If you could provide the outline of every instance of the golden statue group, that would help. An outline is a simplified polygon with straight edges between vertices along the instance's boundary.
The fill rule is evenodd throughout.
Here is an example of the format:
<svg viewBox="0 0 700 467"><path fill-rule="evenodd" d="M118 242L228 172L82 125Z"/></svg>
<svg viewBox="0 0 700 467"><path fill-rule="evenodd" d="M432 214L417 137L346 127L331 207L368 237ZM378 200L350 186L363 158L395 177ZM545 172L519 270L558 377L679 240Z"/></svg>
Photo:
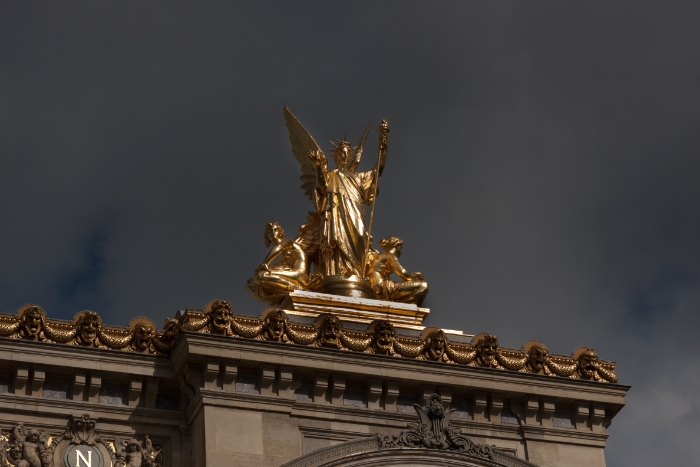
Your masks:
<svg viewBox="0 0 700 467"><path fill-rule="evenodd" d="M388 124L384 119L379 127L378 161L370 171L356 172L371 125L365 129L356 147L344 140L334 144L333 157L337 168L329 170L326 156L311 135L285 106L284 113L293 153L302 168L302 188L316 210L308 213L307 222L301 226L296 239L285 238L284 231L278 222L267 223L264 234L266 246L272 248L247 284L248 291L257 299L272 305L280 305L291 291L299 290L384 300L421 305L428 292L428 286L421 273L407 271L400 262L403 241L397 237L389 237L379 241L380 252L372 246L371 230L379 179L386 163ZM365 206L372 206L367 225Z"/></svg>

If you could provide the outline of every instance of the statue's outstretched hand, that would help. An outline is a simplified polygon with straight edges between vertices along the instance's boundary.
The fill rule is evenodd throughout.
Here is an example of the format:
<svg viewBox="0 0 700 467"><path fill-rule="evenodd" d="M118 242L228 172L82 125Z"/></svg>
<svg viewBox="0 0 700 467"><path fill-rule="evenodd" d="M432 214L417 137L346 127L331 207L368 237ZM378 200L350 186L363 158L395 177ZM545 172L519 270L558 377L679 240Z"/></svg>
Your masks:
<svg viewBox="0 0 700 467"><path fill-rule="evenodd" d="M417 280L423 281L424 279L424 277L422 273L418 272L414 272L413 274L413 278Z"/></svg>
<svg viewBox="0 0 700 467"><path fill-rule="evenodd" d="M312 163L317 167L321 167L327 164L327 161L325 156L322 151L318 150L320 151L310 151L308 152L308 156Z"/></svg>

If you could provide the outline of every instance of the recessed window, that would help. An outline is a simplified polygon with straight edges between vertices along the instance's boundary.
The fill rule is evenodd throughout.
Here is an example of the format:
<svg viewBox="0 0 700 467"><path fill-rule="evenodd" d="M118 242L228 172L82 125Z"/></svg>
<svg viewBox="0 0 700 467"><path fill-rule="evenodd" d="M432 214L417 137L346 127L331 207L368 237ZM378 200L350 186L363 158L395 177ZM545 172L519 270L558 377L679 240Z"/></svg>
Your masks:
<svg viewBox="0 0 700 467"><path fill-rule="evenodd" d="M56 381L46 380L43 385L43 397L49 398L62 399L69 399L70 387L70 383L63 381Z"/></svg>
<svg viewBox="0 0 700 467"><path fill-rule="evenodd" d="M358 385L348 385L345 389L343 395L343 405L361 408L367 408L367 401L366 394L362 387Z"/></svg>
<svg viewBox="0 0 700 467"><path fill-rule="evenodd" d="M402 394L401 391L397 400L397 412L414 413L416 412L413 406L417 401L417 398L415 394L408 393Z"/></svg>
<svg viewBox="0 0 700 467"><path fill-rule="evenodd" d="M469 420L473 420L472 410L470 401L464 400L453 400L450 407L454 410L452 414L452 418L456 418Z"/></svg>
<svg viewBox="0 0 700 467"><path fill-rule="evenodd" d="M11 379L8 377L0 377L0 393L9 393L11 388Z"/></svg>
<svg viewBox="0 0 700 467"><path fill-rule="evenodd" d="M311 381L307 380L303 380L301 386L294 391L294 397L297 401L310 403L313 402L312 391L312 386Z"/></svg>
<svg viewBox="0 0 700 467"><path fill-rule="evenodd" d="M553 414L552 422L553 420L553 426L560 428L574 429L575 427L573 419L573 414L570 412L562 411L558 411Z"/></svg>
<svg viewBox="0 0 700 467"><path fill-rule="evenodd" d="M179 399L178 395L174 394L170 394L158 393L156 397L156 409L176 411L180 410L179 409Z"/></svg>
<svg viewBox="0 0 700 467"><path fill-rule="evenodd" d="M126 390L125 388L117 386L101 386L99 393L99 402L103 404L114 405L127 405Z"/></svg>
<svg viewBox="0 0 700 467"><path fill-rule="evenodd" d="M239 373L236 377L236 381L235 385L236 389L236 392L249 393L259 393L258 378L257 374L249 373Z"/></svg>
<svg viewBox="0 0 700 467"><path fill-rule="evenodd" d="M517 416L512 412L510 404L505 404L502 409L501 414L501 423L505 424L518 425L520 424Z"/></svg>

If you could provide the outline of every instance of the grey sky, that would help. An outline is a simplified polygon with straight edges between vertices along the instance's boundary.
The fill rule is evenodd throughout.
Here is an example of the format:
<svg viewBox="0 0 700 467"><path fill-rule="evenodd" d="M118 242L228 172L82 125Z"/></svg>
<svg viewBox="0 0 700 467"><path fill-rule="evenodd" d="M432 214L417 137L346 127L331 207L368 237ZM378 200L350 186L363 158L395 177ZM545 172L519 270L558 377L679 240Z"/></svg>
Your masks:
<svg viewBox="0 0 700 467"><path fill-rule="evenodd" d="M518 348L528 339L540 339L555 353L568 354L580 345L593 346L603 359L617 361L620 383L632 385L627 406L614 421L606 454L609 466L674 464L691 466L700 455L700 343L700 29L700 5L696 2L356 2L87 3L1 3L0 12L0 312L12 313L28 301L42 305L52 317L69 318L82 309L97 310L109 324L126 324L132 316L147 315L160 323L181 308L201 308L214 297L232 301L237 313L258 314L264 307L246 294L243 284L264 256L263 224L276 219L292 234L312 207L301 190L282 115L283 100L325 149L345 132L355 141L369 121L390 120L389 155L376 208L374 238L397 234L405 240L403 262L410 270L420 270L431 284L429 325L498 335L501 345ZM375 163L376 134L368 142L363 168Z"/></svg>

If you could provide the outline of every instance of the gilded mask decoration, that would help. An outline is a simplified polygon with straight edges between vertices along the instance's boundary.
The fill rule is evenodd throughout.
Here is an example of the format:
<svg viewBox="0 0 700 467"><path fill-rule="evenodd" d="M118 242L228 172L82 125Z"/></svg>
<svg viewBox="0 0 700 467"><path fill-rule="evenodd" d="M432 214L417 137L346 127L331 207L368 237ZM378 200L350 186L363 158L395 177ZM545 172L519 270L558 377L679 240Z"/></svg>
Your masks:
<svg viewBox="0 0 700 467"><path fill-rule="evenodd" d="M495 336L488 334L484 334L480 340L475 345L479 359L480 359L483 366L493 366L497 365L496 359L496 355L499 347L498 340Z"/></svg>
<svg viewBox="0 0 700 467"><path fill-rule="evenodd" d="M340 337L342 330L342 326L339 319L335 316L330 314L324 314L319 317L320 318L318 322L319 330L318 345L326 347L341 348Z"/></svg>
<svg viewBox="0 0 700 467"><path fill-rule="evenodd" d="M546 373L546 367L549 357L549 351L544 345L537 341L530 341L525 344L524 348L527 358L527 363L531 372L541 374Z"/></svg>
<svg viewBox="0 0 700 467"><path fill-rule="evenodd" d="M581 379L595 379L596 373L597 372L599 359L596 353L591 348L587 348L582 352L580 353L577 359L578 373Z"/></svg>
<svg viewBox="0 0 700 467"><path fill-rule="evenodd" d="M152 337L154 337L155 333L155 328L149 324L143 323L139 323L134 327L133 336L133 345L137 350L145 351L149 349Z"/></svg>
<svg viewBox="0 0 700 467"><path fill-rule="evenodd" d="M266 339L269 340L281 342L286 340L287 315L282 309L275 309L267 314L264 320L263 327L266 334Z"/></svg>
<svg viewBox="0 0 700 467"><path fill-rule="evenodd" d="M232 309L230 303L221 300L217 300L212 303L210 314L210 331L215 334L230 335L231 333L230 326L230 322L232 318Z"/></svg>
<svg viewBox="0 0 700 467"><path fill-rule="evenodd" d="M521 350L501 349L495 336L481 333L475 337L472 345L456 343L451 344L443 331L433 328L425 328L422 338L396 334L394 326L386 320L375 320L367 331L344 330L338 317L329 313L321 314L313 325L290 322L285 312L279 308L267 310L261 318L237 317L232 313L231 305L223 300L215 300L204 310L187 310L182 317L165 319L164 332L158 332L154 323L147 318L139 317L132 320L128 329L104 326L98 314L91 311L80 312L72 323L48 319L40 307L33 305L24 306L14 315L0 315L0 336L69 344L161 354L169 354L182 331L191 331L316 346L459 364L613 383L617 382L614 362L602 361L592 349L584 347L578 348L571 357L550 354L545 345L537 341L528 341Z"/></svg>
<svg viewBox="0 0 700 467"><path fill-rule="evenodd" d="M33 305L25 310L21 318L22 329L24 333L24 337L32 339L36 339L42 331L45 317L43 310L37 306Z"/></svg>
<svg viewBox="0 0 700 467"><path fill-rule="evenodd" d="M374 334L374 349L376 353L387 355L393 354L394 350L395 333L393 325L388 320L381 320L376 322L375 321Z"/></svg>
<svg viewBox="0 0 700 467"><path fill-rule="evenodd" d="M445 357L446 345L446 338L445 333L441 330L437 330L430 333L426 339L425 344L425 352L428 359L433 360L441 360Z"/></svg>
<svg viewBox="0 0 700 467"><path fill-rule="evenodd" d="M77 334L77 342L83 345L95 345L102 323L101 319L97 313L90 311L86 311L81 314L76 322Z"/></svg>

